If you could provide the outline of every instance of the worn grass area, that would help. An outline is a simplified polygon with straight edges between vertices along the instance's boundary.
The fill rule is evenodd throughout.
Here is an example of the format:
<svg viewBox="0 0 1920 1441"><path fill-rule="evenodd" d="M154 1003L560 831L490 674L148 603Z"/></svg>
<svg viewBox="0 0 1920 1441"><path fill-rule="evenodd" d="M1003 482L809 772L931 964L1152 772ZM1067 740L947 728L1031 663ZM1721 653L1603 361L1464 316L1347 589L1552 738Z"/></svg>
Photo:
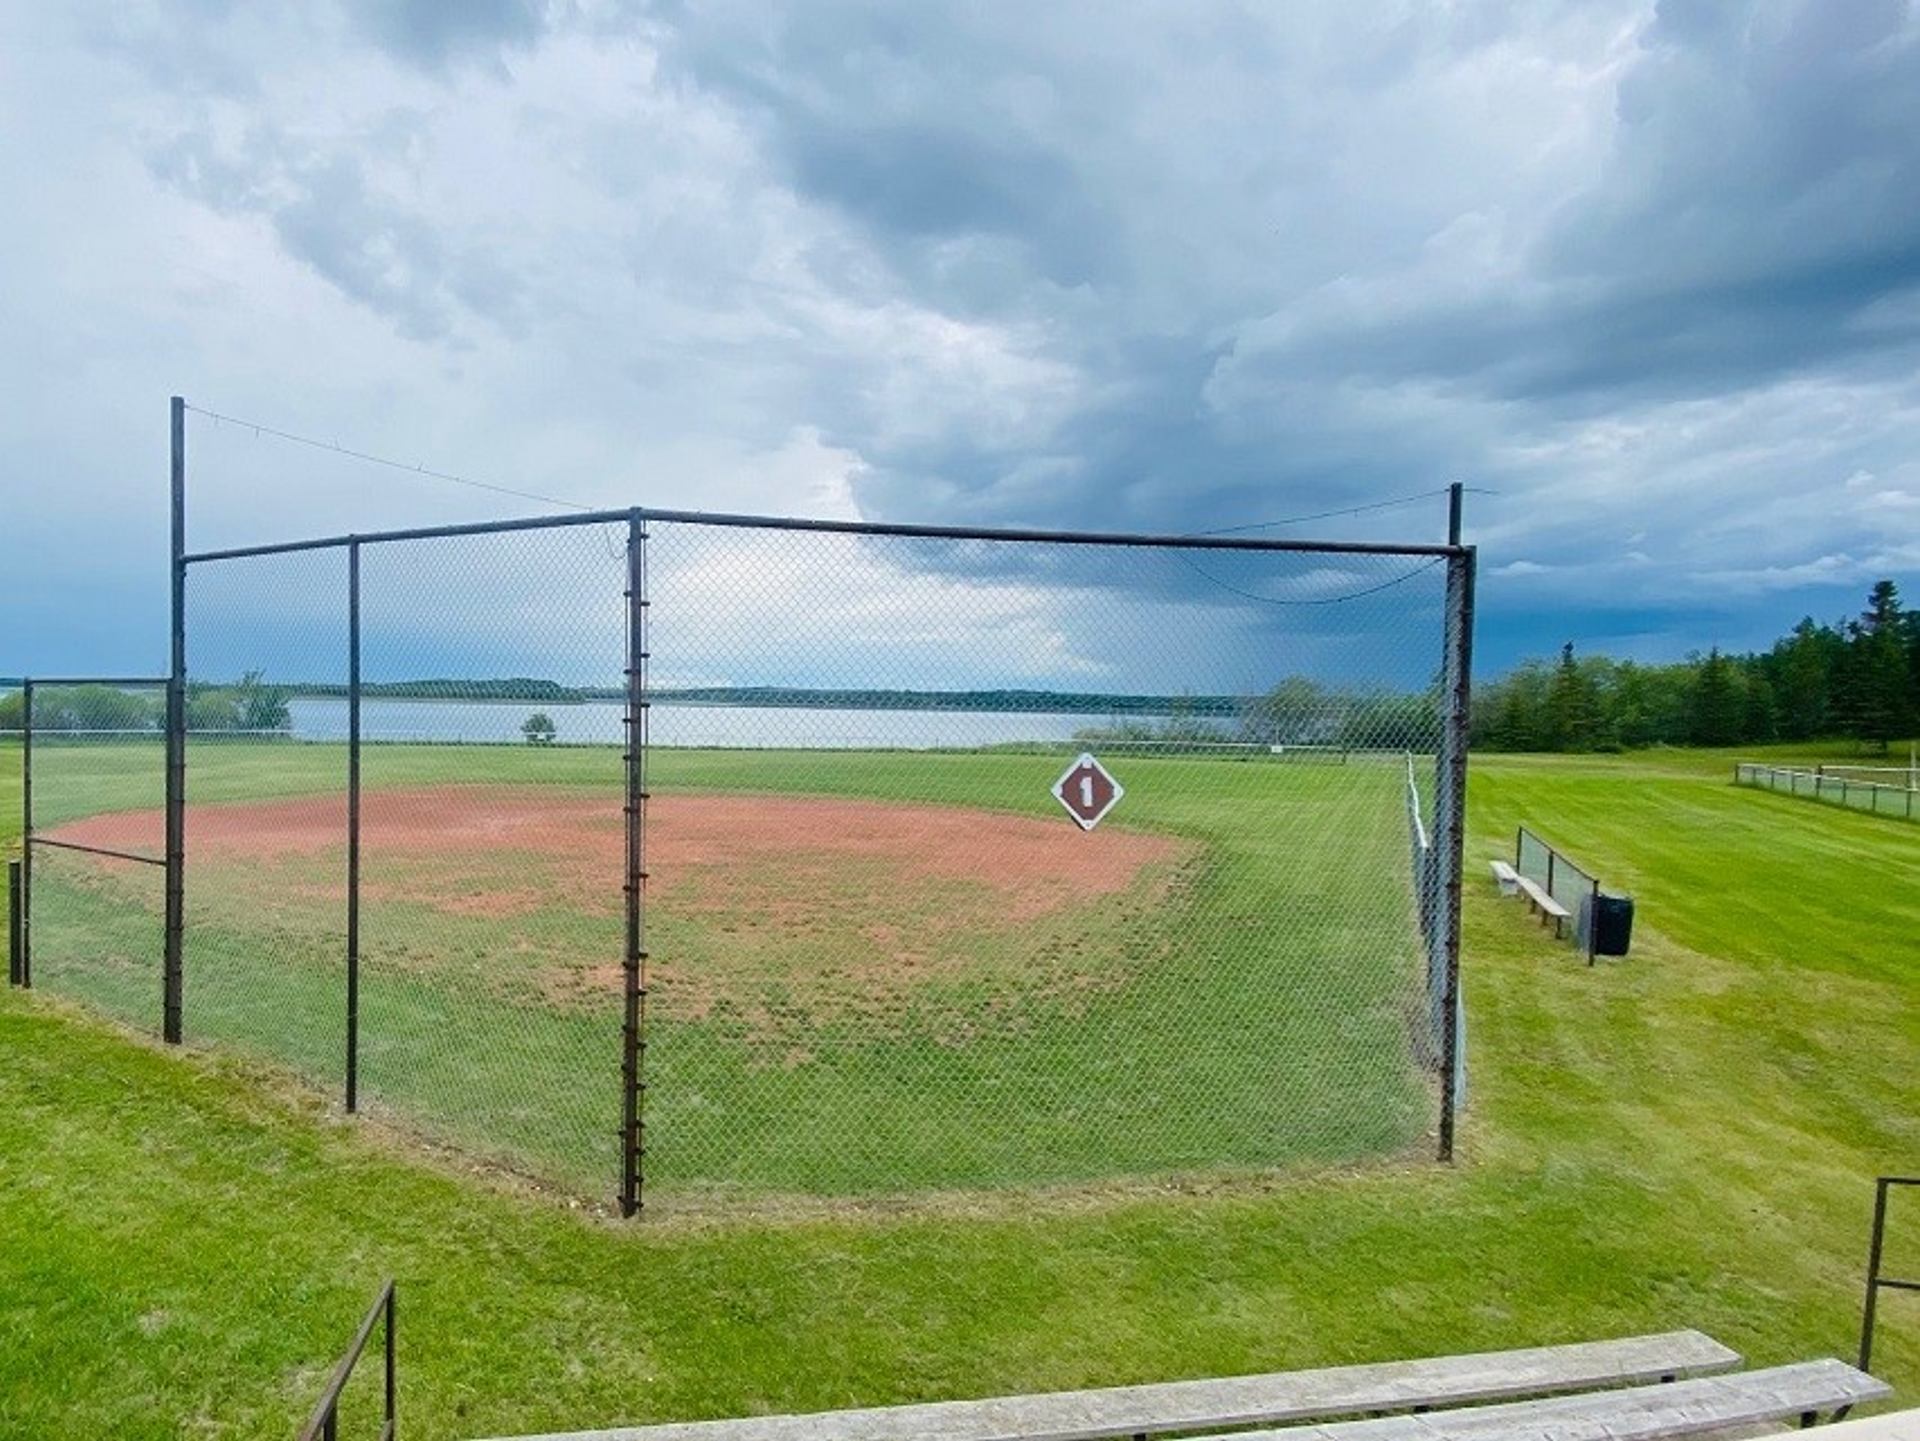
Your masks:
<svg viewBox="0 0 1920 1441"><path fill-rule="evenodd" d="M1523 819L1638 896L1635 956L1588 970L1474 874L1467 916L1473 1105L1459 1167L1323 1172L1181 1193L1146 1188L872 1210L618 1224L442 1171L227 1062L162 1054L43 998L0 1001L0 1434L145 1436L287 1434L381 1274L399 1275L406 1434L431 1437L976 1394L1402 1356L1696 1324L1764 1363L1852 1349L1873 1173L1911 1167L1920 1148L1920 1010L1911 943L1920 891L1920 840L1905 826L1732 788L1720 756L1476 762L1473 855L1497 854ZM1910 1404L1920 1392L1920 1307L1895 1295L1885 1305L1879 1367ZM1897 1217L1890 1265L1920 1274L1920 1207Z"/></svg>

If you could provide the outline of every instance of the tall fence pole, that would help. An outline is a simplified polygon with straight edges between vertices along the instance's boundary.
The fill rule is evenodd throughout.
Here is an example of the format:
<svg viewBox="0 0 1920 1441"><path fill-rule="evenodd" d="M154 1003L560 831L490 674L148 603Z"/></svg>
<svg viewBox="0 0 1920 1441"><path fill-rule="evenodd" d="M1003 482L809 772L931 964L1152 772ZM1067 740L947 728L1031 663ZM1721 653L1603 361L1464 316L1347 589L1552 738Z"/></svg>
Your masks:
<svg viewBox="0 0 1920 1441"><path fill-rule="evenodd" d="M1471 684L1471 662L1476 552L1470 547L1451 556L1447 563L1443 716L1437 795L1445 808L1437 849L1443 878L1440 898L1445 967L1443 1032L1441 1037L1442 1081L1439 1158L1445 1162L1453 1159L1457 1115L1462 1089L1460 966L1462 878Z"/></svg>
<svg viewBox="0 0 1920 1441"><path fill-rule="evenodd" d="M10 986L24 986L24 966L23 945L24 927L22 913L23 869L21 860L9 858L8 865L8 978Z"/></svg>
<svg viewBox="0 0 1920 1441"><path fill-rule="evenodd" d="M361 763L361 549L357 538L348 547L348 746L346 939L347 1007L345 1103L348 1113L357 1111L359 1034Z"/></svg>
<svg viewBox="0 0 1920 1441"><path fill-rule="evenodd" d="M184 398L177 396L171 398L170 508L171 512L170 595L170 665L166 701L165 819L165 886L163 964L163 1039L176 1045L182 1038L182 949L184 922L184 831L186 696L185 603L186 564L185 507L186 449Z"/></svg>
<svg viewBox="0 0 1920 1441"><path fill-rule="evenodd" d="M627 620L624 831L625 843L625 937L623 961L622 1154L619 1204L622 1216L634 1216L643 1205L644 1125L645 914L645 760L647 733L646 663L648 659L645 548L647 536L642 512L628 514Z"/></svg>
<svg viewBox="0 0 1920 1441"><path fill-rule="evenodd" d="M32 984L32 889L34 849L33 756L35 701L35 682L29 678L23 680L22 753L22 879L20 905L22 918L21 986L30 989Z"/></svg>

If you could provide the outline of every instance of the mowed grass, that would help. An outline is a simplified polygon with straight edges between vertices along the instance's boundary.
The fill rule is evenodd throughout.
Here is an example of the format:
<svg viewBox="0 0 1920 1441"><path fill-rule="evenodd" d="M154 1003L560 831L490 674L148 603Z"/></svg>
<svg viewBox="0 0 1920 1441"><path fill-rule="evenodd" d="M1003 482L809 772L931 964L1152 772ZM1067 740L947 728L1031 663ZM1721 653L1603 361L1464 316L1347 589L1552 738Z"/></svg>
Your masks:
<svg viewBox="0 0 1920 1441"><path fill-rule="evenodd" d="M1096 837L1077 833L1049 795L1059 754L656 751L649 758L654 817L664 825L681 799L745 794L776 816L783 795L875 802L938 818L923 841L956 861L931 878L908 857L836 857L831 834L803 829L786 845L749 852L752 806L696 870L727 885L737 904L687 894L671 865L650 858L646 1175L656 1204L703 1193L873 1194L1355 1160L1431 1149L1437 1102L1406 853L1403 770L1388 758L1339 766L1126 757L1124 806ZM362 1095L394 1122L603 1202L618 1179L621 936L617 753L587 748L377 746L367 749L360 1027ZM343 748L213 742L191 748L186 1038L236 1046L340 1093L345 1045ZM38 983L151 1029L157 1023L159 872L45 850L36 861L34 926ZM1061 849L1110 846L1129 830L1177 843L1178 855L1123 890L1002 919L1022 877L980 878L1001 861L975 834L1000 816L1045 817ZM154 748L75 745L36 752L36 826L108 812L129 835L153 831ZM403 839L387 824L450 792L464 819L521 815L559 796L602 801L605 812L558 828L543 849L437 854L432 824ZM287 859L250 850L244 821L226 851L192 847L239 804L317 796L325 848ZM591 831L613 841L578 885ZM824 813L817 827L859 826L859 811Z"/></svg>
<svg viewBox="0 0 1920 1441"><path fill-rule="evenodd" d="M1136 1381L1525 1344L1695 1324L1763 1363L1852 1351L1874 1173L1911 1168L1920 1145L1920 1012L1912 961L1920 844L1906 825L1732 788L1722 757L1657 756L1597 760L1476 760L1467 932L1472 1102L1459 1165L1302 1172L1270 1183L1187 1189L1127 1188L884 1210L807 1207L782 1215L621 1224L450 1173L230 1062L162 1053L44 997L7 996L0 1022L0 1434L136 1436L288 1434L382 1274L401 1281L401 1402L407 1435L445 1437ZM1504 851L1521 820L1560 842L1640 902L1634 957L1588 969L1484 881L1484 857ZM1920 1394L1920 1305L1886 1299L1877 1366L1910 1405ZM1889 1265L1920 1274L1920 1207L1896 1213Z"/></svg>

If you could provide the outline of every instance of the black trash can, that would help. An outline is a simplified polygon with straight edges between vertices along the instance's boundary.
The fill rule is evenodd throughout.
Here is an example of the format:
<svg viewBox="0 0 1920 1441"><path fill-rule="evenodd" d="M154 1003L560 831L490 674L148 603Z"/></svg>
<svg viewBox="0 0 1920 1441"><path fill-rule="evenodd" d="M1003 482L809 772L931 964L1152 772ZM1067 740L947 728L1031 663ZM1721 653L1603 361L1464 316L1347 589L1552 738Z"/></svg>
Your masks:
<svg viewBox="0 0 1920 1441"><path fill-rule="evenodd" d="M1625 956L1629 950L1634 914L1634 900L1630 897L1601 893L1594 899L1592 945L1594 955Z"/></svg>

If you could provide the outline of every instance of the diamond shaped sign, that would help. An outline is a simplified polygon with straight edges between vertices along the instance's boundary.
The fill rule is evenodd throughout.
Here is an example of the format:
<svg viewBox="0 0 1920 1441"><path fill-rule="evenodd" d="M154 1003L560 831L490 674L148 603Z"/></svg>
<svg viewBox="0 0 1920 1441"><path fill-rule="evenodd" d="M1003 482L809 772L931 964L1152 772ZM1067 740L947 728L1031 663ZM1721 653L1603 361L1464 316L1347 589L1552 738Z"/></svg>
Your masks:
<svg viewBox="0 0 1920 1441"><path fill-rule="evenodd" d="M1090 753L1082 753L1054 784L1051 792L1084 831L1091 831L1124 795L1124 789L1116 778Z"/></svg>

